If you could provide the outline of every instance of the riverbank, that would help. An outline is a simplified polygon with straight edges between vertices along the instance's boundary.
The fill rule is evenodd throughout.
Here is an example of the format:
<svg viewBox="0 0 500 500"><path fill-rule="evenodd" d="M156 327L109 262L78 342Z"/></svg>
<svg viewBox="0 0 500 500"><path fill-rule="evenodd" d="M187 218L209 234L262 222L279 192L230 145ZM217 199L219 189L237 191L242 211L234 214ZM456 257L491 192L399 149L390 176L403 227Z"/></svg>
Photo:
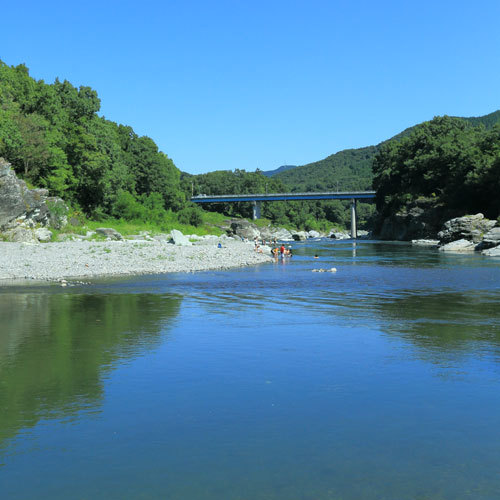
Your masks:
<svg viewBox="0 0 500 500"><path fill-rule="evenodd" d="M190 246L177 246L165 241L128 240L116 241L78 241L38 244L0 242L0 286L15 279L46 280L54 280L126 275L155 274L227 269L264 263L273 260L269 254L255 253L253 243L247 243L229 238L222 239L212 238ZM223 248L217 248L220 240Z"/></svg>

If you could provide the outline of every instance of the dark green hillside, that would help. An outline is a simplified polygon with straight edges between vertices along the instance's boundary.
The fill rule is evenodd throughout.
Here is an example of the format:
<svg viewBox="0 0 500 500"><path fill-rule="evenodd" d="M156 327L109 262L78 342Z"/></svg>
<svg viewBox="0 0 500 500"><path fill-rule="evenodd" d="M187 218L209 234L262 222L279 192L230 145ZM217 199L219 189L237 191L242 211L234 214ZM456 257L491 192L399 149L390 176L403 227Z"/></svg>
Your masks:
<svg viewBox="0 0 500 500"><path fill-rule="evenodd" d="M372 183L372 164L377 148L373 146L363 148L344 150L330 156L322 160L279 173L273 177L279 179L290 187L291 191L298 192L333 190L361 190L370 188Z"/></svg>
<svg viewBox="0 0 500 500"><path fill-rule="evenodd" d="M469 120L444 116L421 124L408 136L398 141L390 141L380 148L375 158L373 168L375 176L374 185L377 191L377 208L384 218L416 205L425 203L428 208L438 208L442 211L447 210L459 215L481 212L491 218L497 218L500 212L500 203L498 194L500 190L500 124L488 128L484 126L473 126Z"/></svg>
<svg viewBox="0 0 500 500"><path fill-rule="evenodd" d="M494 112L480 117L476 117L462 118L472 124L473 126L477 126L482 125L488 130L493 128L496 124L500 123L500 109Z"/></svg>
<svg viewBox="0 0 500 500"><path fill-rule="evenodd" d="M394 140L398 141L411 135L421 124L408 128L391 138L377 145L363 148L344 150L329 156L322 160L273 174L273 178L278 178L294 192L332 190L368 189L372 187L373 173L372 169L375 156L382 146ZM467 122L474 126L484 126L487 131L491 129L500 122L500 110L481 117L456 118Z"/></svg>

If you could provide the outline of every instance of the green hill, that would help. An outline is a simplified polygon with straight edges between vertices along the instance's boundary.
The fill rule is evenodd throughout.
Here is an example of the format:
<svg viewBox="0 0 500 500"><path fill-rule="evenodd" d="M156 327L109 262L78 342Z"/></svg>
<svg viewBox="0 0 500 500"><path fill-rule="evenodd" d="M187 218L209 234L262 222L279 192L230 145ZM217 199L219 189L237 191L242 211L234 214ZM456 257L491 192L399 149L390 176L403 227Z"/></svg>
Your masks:
<svg viewBox="0 0 500 500"><path fill-rule="evenodd" d="M301 192L331 190L361 190L370 188L373 176L372 171L373 159L377 149L374 145L364 148L344 150L330 156L322 160L279 173L273 176L279 179L294 192Z"/></svg>
<svg viewBox="0 0 500 500"><path fill-rule="evenodd" d="M276 169L269 171L264 171L260 172L265 176L268 177L272 177L279 173L281 173L288 170L293 169L297 167L296 165L283 165Z"/></svg>
<svg viewBox="0 0 500 500"><path fill-rule="evenodd" d="M343 150L329 156L322 160L285 170L270 171L271 176L280 180L289 187L292 192L299 192L332 190L371 189L373 178L372 166L374 157L382 145L392 140L399 140L411 134L419 124L406 129L395 136L375 146L370 146L362 148ZM474 126L483 126L487 129L490 129L500 122L500 110L484 116L478 117L459 118L468 122Z"/></svg>
<svg viewBox="0 0 500 500"><path fill-rule="evenodd" d="M462 118L475 126L484 125L487 130L493 128L496 124L500 123L500 110L491 113L487 115L480 117L474 117Z"/></svg>

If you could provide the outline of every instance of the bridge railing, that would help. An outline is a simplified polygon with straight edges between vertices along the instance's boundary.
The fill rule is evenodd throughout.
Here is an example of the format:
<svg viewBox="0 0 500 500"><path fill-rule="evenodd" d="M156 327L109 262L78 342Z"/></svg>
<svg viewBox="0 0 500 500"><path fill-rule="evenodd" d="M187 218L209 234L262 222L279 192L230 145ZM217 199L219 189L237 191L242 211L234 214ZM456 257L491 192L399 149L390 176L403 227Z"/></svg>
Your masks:
<svg viewBox="0 0 500 500"><path fill-rule="evenodd" d="M325 192L297 192L275 193L263 193L241 194L210 195L205 194L201 194L191 197L191 199L202 200L205 198L218 199L231 197L232 198L252 198L259 197L259 198L283 196L297 197L304 196L317 196L340 195L348 197L352 195L352 197L375 195L377 191L329 191Z"/></svg>

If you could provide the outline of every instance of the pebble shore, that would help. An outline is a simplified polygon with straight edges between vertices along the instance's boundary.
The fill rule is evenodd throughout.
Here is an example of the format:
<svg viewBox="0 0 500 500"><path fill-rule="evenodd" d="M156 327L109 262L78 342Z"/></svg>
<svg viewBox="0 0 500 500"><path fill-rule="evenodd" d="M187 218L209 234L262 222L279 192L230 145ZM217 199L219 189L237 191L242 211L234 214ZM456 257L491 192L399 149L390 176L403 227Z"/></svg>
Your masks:
<svg viewBox="0 0 500 500"><path fill-rule="evenodd" d="M269 253L255 253L253 244L231 239L222 240L222 248L217 248L218 238L191 246L177 246L165 241L148 241L134 240L112 241L78 241L37 244L0 242L0 286L11 280L23 279L57 281L57 280L125 275L154 274L216 270L252 265L273 261Z"/></svg>

